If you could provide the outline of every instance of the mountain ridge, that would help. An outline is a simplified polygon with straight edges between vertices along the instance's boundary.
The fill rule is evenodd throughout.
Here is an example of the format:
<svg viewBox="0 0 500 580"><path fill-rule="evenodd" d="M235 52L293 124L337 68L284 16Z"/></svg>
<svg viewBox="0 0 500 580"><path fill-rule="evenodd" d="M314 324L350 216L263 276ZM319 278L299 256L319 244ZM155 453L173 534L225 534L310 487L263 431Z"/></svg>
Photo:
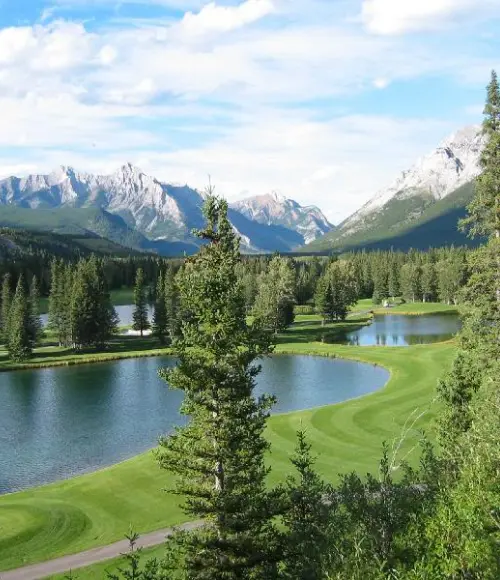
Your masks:
<svg viewBox="0 0 500 580"><path fill-rule="evenodd" d="M70 166L61 166L47 174L29 175L25 177L12 176L0 181L0 206L13 206L40 212L44 210L96 208L121 218L128 229L134 230L152 242L172 242L197 246L200 242L190 234L192 230L202 227L204 220L202 210L204 194L186 185L175 185L162 182L146 174L132 163L126 163L110 175L97 175L78 171ZM231 218L236 232L241 236L243 249L249 252L290 251L317 237L332 227L318 208L303 208L297 202L283 198L274 202L281 207L265 220L253 219L251 213L237 209L245 200L231 204Z"/></svg>
<svg viewBox="0 0 500 580"><path fill-rule="evenodd" d="M469 198L463 200L463 210L472 196L471 185L480 172L480 155L486 141L479 126L473 125L461 129L444 139L433 151L419 158L411 168L402 172L389 186L380 190L358 210L345 220L333 231L305 246L302 251L321 251L331 248L357 248L386 239L395 239L404 231L408 232L414 225L420 227L425 221L426 214L435 206L461 188L468 187ZM455 236L456 232L449 232L450 223L446 222L446 227L443 231L442 244L451 239L468 243L466 236ZM439 241L433 236L434 243Z"/></svg>

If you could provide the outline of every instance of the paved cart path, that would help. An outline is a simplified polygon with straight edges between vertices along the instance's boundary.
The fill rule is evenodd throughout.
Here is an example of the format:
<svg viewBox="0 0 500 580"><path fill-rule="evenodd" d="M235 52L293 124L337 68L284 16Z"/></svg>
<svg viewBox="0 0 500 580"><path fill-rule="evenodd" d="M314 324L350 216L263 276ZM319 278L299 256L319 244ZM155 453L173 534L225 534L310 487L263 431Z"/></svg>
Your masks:
<svg viewBox="0 0 500 580"><path fill-rule="evenodd" d="M52 575L66 572L115 558L129 551L129 541L125 539L109 545L95 548L86 551L31 565L4 572L0 572L0 580L37 580ZM170 535L176 530L189 530L194 529L200 526L202 522L189 522L172 528L168 528L145 534L139 537L136 546L146 548L156 546L164 542L166 537Z"/></svg>

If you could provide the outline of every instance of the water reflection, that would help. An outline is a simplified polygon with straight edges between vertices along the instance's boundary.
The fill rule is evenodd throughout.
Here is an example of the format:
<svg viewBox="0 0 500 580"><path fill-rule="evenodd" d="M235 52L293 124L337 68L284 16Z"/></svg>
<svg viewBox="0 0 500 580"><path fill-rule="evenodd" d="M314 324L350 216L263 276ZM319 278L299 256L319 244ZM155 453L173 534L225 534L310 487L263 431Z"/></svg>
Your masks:
<svg viewBox="0 0 500 580"><path fill-rule="evenodd" d="M169 432L186 420L178 411L183 397L181 391L172 391L158 376L158 368L175 365L174 359L165 357L133 359L99 364L6 373L0 376L0 493L19 489L68 477L120 461L154 446L159 436ZM385 369L351 361L301 356L277 356L263 361L263 372L258 378L256 394L267 392L277 396L278 402L272 412L286 412L343 401L377 390L385 384L389 375Z"/></svg>
<svg viewBox="0 0 500 580"><path fill-rule="evenodd" d="M420 344L428 344L446 341L454 337L461 327L461 323L457 315L453 314L439 315L413 316L397 315L379 315L375 316L372 323L355 331L347 333L342 339L328 339L327 335L323 336L324 342L337 342L357 346L408 346Z"/></svg>

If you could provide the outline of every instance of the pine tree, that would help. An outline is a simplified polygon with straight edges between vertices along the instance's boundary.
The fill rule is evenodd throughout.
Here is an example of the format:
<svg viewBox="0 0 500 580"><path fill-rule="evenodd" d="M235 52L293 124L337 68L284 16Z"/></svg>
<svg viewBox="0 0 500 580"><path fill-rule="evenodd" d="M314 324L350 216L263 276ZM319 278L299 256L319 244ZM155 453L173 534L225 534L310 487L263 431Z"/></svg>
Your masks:
<svg viewBox="0 0 500 580"><path fill-rule="evenodd" d="M316 312L322 317L322 325L333 322L335 318L335 313L333 301L333 295L329 277L328 275L323 275L318 281L315 297L315 306Z"/></svg>
<svg viewBox="0 0 500 580"><path fill-rule="evenodd" d="M103 348L105 344L117 330L119 319L115 309L112 303L111 297L104 270L102 260L94 257L90 260L93 274L94 286L94 293L96 297L97 306L96 311L96 317L97 323L93 342L97 348Z"/></svg>
<svg viewBox="0 0 500 580"><path fill-rule="evenodd" d="M30 287L29 294L30 324L30 334L33 347L40 339L43 335L43 328L40 316L40 295L37 277L33 276Z"/></svg>
<svg viewBox="0 0 500 580"><path fill-rule="evenodd" d="M51 285L49 297L49 327L56 335L60 346L68 346L72 344L71 331L71 314L70 310L71 306L73 269L69 264L65 265L62 261L54 260L51 265Z"/></svg>
<svg viewBox="0 0 500 580"><path fill-rule="evenodd" d="M404 298L408 299L415 303L417 297L421 295L421 269L419 265L413 262L407 262L401 269L401 288Z"/></svg>
<svg viewBox="0 0 500 580"><path fill-rule="evenodd" d="M179 336L180 323L179 316L179 299L175 282L175 272L172 266L169 266L165 272L163 293L165 302L168 335L171 343L175 338Z"/></svg>
<svg viewBox="0 0 500 580"><path fill-rule="evenodd" d="M150 328L149 318L148 317L148 310L145 285L144 280L144 273L142 268L137 269L134 291L134 299L135 309L133 313L133 329L140 332L142 338L144 331Z"/></svg>
<svg viewBox="0 0 500 580"><path fill-rule="evenodd" d="M321 479L314 468L315 459L311 454L311 445L307 442L304 431L298 431L297 436L297 443L294 455L291 460L298 473L298 479L292 476L288 477L285 486L285 498L286 506L283 517L283 522L285 527L284 566L282 577L291 580L320 580L326 577L326 564L331 532L332 516L332 507L327 500L332 498L331 490Z"/></svg>
<svg viewBox="0 0 500 580"><path fill-rule="evenodd" d="M247 326L244 299L234 270L240 259L239 243L227 218L227 202L209 194L203 207L208 225L197 234L207 242L194 257L187 259L177 281L181 310L190 313L189 318L182 319L179 338L174 341L174 349L179 360L177 368L162 373L172 387L184 390L184 397L181 412L190 418L188 425L176 429L174 434L162 440L158 456L161 466L177 475L176 492L185 498L184 511L189 518L205 520L205 525L202 529L178 535L176 539L183 550L182 577L192 580L272 578L274 564L268 560L274 536L271 523L274 502L266 488L265 480L268 473L264 458L269 446L264 436L269 410L275 399L267 396L254 397L255 378L261 369L254 361L270 352L269 334L263 332L258 325Z"/></svg>
<svg viewBox="0 0 500 580"><path fill-rule="evenodd" d="M378 255L376 259L374 260L371 268L373 279L373 291L372 300L374 304L379 304L389 297L388 278L388 274L387 265L382 255Z"/></svg>
<svg viewBox="0 0 500 580"><path fill-rule="evenodd" d="M165 281L163 272L160 271L157 281L154 308L152 329L153 333L159 340L161 344L165 343L168 332L168 325L167 312L164 288L165 290Z"/></svg>
<svg viewBox="0 0 500 580"><path fill-rule="evenodd" d="M7 343L9 338L9 320L12 302L11 274L7 273L3 276L2 284L0 314L0 339L5 343Z"/></svg>
<svg viewBox="0 0 500 580"><path fill-rule="evenodd" d="M294 322L294 315L295 273L290 260L279 256L274 256L269 263L267 271L261 278L259 285L259 289L254 306L254 314L256 319L276 334L284 330Z"/></svg>
<svg viewBox="0 0 500 580"><path fill-rule="evenodd" d="M13 361L18 362L24 361L30 357L32 352L31 327L31 321L29 303L22 274L20 275L13 300L8 324L9 334L7 345L9 356Z"/></svg>
<svg viewBox="0 0 500 580"><path fill-rule="evenodd" d="M95 256L87 260L83 260L79 262L74 276L71 295L71 335L74 348L82 348L92 346L102 348L107 340L116 329L117 321L116 313L112 304L101 264Z"/></svg>
<svg viewBox="0 0 500 580"><path fill-rule="evenodd" d="M436 269L434 263L429 261L422 266L421 287L423 302L431 301L435 300L437 289L437 278Z"/></svg>
<svg viewBox="0 0 500 580"><path fill-rule="evenodd" d="M388 293L393 301L399 296L401 291L400 284L400 267L394 256L391 256L389 268L388 283Z"/></svg>
<svg viewBox="0 0 500 580"><path fill-rule="evenodd" d="M462 227L469 228L472 235L486 236L498 239L500 235L500 88L496 71L492 71L491 80L487 88L487 98L484 110L483 133L488 140L482 152L480 160L480 164L483 171L476 181L474 198L468 207L468 217L462 221Z"/></svg>

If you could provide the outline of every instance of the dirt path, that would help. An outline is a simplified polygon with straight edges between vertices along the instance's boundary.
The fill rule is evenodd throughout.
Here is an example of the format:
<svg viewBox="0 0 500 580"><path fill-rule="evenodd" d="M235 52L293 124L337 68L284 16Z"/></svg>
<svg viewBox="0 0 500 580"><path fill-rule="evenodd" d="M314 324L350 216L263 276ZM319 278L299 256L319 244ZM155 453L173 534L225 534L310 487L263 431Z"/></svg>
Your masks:
<svg viewBox="0 0 500 580"><path fill-rule="evenodd" d="M129 543L126 539L109 545L95 548L82 552L4 572L0 572L0 580L38 580L54 574L58 574L84 567L120 556L120 555L129 551ZM137 547L144 547L144 548L156 546L164 542L166 537L173 533L174 527L161 530L142 535L137 542ZM200 526L202 522L189 522L174 529L190 530Z"/></svg>

